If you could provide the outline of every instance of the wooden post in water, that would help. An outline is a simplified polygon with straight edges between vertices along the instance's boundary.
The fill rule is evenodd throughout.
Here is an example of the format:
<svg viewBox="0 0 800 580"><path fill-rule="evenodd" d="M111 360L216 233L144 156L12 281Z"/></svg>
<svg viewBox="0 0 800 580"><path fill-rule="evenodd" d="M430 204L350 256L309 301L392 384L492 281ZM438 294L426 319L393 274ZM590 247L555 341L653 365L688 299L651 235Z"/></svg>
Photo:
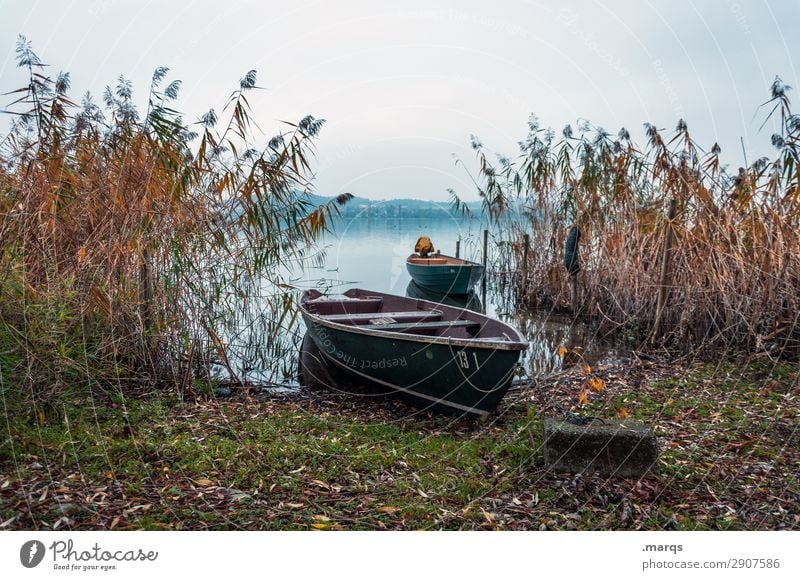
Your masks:
<svg viewBox="0 0 800 580"><path fill-rule="evenodd" d="M455 257L458 258L460 257L460 244L461 240L459 238L456 242Z"/></svg>
<svg viewBox="0 0 800 580"><path fill-rule="evenodd" d="M483 307L486 308L486 294L488 271L487 267L488 265L488 231L486 228L483 233L483 250L482 263L484 271L481 284Z"/></svg>
<svg viewBox="0 0 800 580"><path fill-rule="evenodd" d="M578 277L577 273L571 276L572 293L571 297L572 311L574 316L578 316L579 306L579 296Z"/></svg>
<svg viewBox="0 0 800 580"><path fill-rule="evenodd" d="M660 337L663 315L666 305L671 278L671 258L674 235L673 223L677 213L677 205L675 197L671 197L669 205L662 258L658 297L653 332L651 339L652 343Z"/></svg>
<svg viewBox="0 0 800 580"><path fill-rule="evenodd" d="M523 237L523 254L522 273L522 277L523 293L527 292L528 272L528 262L529 240L529 234L525 233Z"/></svg>

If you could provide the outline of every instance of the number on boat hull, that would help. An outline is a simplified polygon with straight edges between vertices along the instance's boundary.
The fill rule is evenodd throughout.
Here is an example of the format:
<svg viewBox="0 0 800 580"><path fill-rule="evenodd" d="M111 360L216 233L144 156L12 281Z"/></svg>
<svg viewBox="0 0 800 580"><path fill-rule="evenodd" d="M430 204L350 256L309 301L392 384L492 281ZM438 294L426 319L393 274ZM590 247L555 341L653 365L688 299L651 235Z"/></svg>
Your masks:
<svg viewBox="0 0 800 580"><path fill-rule="evenodd" d="M467 352L462 350L456 353L456 357L455 358L460 367L464 369L470 369L470 361ZM477 357L477 353L473 352L474 365L476 370L480 368L479 362Z"/></svg>

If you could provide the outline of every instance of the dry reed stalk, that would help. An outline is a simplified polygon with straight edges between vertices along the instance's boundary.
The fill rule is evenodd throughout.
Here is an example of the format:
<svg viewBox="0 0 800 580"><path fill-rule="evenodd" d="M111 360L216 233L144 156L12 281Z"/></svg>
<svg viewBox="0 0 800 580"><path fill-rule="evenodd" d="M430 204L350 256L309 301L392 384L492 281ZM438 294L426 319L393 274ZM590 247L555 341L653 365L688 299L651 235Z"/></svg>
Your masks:
<svg viewBox="0 0 800 580"><path fill-rule="evenodd" d="M276 273L328 227L329 219L349 196L317 208L306 200L313 142L323 123L309 116L263 145L256 145L247 95L256 86L255 70L247 73L226 103L227 121L217 129L217 115L212 109L197 124L187 125L173 106L181 82L166 83L167 68L158 68L154 74L146 113L141 117L133 104L131 83L121 77L116 87L105 90L103 110L87 96L80 107L68 99L69 75L52 80L24 37L17 47L18 64L29 71L29 81L12 104L18 110L11 131L0 143L0 236L4 244L0 260L0 321L28 362L27 382L34 397L41 382L87 381L119 384L122 377L153 382L168 380L186 386L188 378L176 375L175 356L197 357L191 344L224 334L221 327L247 316L259 316L241 309L244 298L256 291L263 277L276 282L264 308L274 317L260 325L275 333L292 305ZM262 337L267 344L275 336Z"/></svg>
<svg viewBox="0 0 800 580"><path fill-rule="evenodd" d="M765 356L800 355L800 327L796 324L800 306L800 116L792 114L786 88L778 79L771 87L770 114L781 116L780 132L771 138L777 153L773 160L759 159L733 176L726 172L716 144L705 153L695 144L682 120L669 140L648 124L646 147L636 146L623 128L616 137L584 123L577 134L569 125L559 139L532 119L518 159L494 165L482 143L473 137L481 171L476 181L487 215L494 221L510 206L525 208L522 219L502 222L516 240L527 233L535 250L526 263L528 274L518 296L532 307L565 308L571 300L561 259L567 226L576 220L583 232L583 313L596 320L600 332L623 332L643 340L652 335L662 345L678 350L757 350ZM659 217L658 209L668 205L673 202L679 223L671 215Z"/></svg>

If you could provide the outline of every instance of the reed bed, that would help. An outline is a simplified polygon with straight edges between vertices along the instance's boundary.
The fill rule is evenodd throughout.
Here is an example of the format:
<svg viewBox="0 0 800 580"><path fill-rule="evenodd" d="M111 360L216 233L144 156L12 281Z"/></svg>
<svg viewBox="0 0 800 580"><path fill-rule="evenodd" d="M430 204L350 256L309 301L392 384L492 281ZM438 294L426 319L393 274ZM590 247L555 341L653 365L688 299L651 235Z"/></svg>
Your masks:
<svg viewBox="0 0 800 580"><path fill-rule="evenodd" d="M480 168L475 180L485 213L498 224L498 236L508 241L500 245L496 260L501 270L514 271L505 281L514 285L516 301L530 306L568 310L594 321L601 334L622 334L642 345L659 345L678 352L748 351L765 356L797 356L800 350L800 115L792 113L787 87L776 77L766 104L765 123L771 119L779 130L770 138L777 155L758 159L733 172L724 164L717 143L705 151L692 139L687 124L681 119L671 136L647 123L645 147L635 144L625 128L615 136L584 121L576 129L567 125L559 138L532 116L517 159L492 154L476 137L472 141ZM565 267L565 242L571 227L578 227L581 235L578 247L580 267L573 296L573 280ZM522 213L522 219L508 219L509 208ZM462 206L457 194L452 192L454 206Z"/></svg>
<svg viewBox="0 0 800 580"><path fill-rule="evenodd" d="M182 394L192 393L209 373L210 363L231 367L223 340L234 326L260 334L259 343L276 346L293 313L292 297L279 274L284 266L303 258L336 212L336 202L313 207L307 199L315 139L324 121L308 116L270 139L263 136L252 118L247 96L256 89L256 71L249 71L229 97L220 116L212 109L196 122L188 124L174 107L181 81L169 81L166 67L154 71L146 111L141 115L134 104L132 84L121 76L115 87L105 89L100 106L87 94L79 105L69 97L70 79L65 72L53 77L22 36L17 45L18 65L28 72L28 83L14 92L9 110L14 122L0 145L0 339L3 349L0 382L44 403L58 397L69 384L100 386L112 393L143 385L174 384ZM260 295L257 308L248 297Z"/></svg>

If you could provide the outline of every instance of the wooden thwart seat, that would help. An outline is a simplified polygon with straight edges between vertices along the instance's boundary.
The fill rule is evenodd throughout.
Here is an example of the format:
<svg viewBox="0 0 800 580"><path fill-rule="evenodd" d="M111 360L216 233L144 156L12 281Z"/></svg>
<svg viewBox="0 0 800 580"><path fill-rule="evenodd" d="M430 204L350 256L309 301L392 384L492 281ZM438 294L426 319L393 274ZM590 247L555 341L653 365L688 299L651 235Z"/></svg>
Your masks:
<svg viewBox="0 0 800 580"><path fill-rule="evenodd" d="M333 322L348 323L356 325L366 325L370 327L382 328L394 323L417 323L440 320L442 316L442 312L437 310L419 310L415 311L395 312L379 312L336 314L324 316L325 319ZM371 323L373 320L390 319L386 324Z"/></svg>
<svg viewBox="0 0 800 580"><path fill-rule="evenodd" d="M397 332L416 331L432 331L440 329L448 329L462 327L469 331L473 332L479 330L481 326L479 322L467 320L453 320L451 321L436 321L409 323L405 322L401 322L385 324L373 324L365 325L364 328Z"/></svg>
<svg viewBox="0 0 800 580"><path fill-rule="evenodd" d="M381 307L383 300L379 297L374 297L352 298L347 297L332 299L325 297L307 301L307 303L310 311L321 315L336 315L345 316L356 313L371 313L376 316Z"/></svg>

